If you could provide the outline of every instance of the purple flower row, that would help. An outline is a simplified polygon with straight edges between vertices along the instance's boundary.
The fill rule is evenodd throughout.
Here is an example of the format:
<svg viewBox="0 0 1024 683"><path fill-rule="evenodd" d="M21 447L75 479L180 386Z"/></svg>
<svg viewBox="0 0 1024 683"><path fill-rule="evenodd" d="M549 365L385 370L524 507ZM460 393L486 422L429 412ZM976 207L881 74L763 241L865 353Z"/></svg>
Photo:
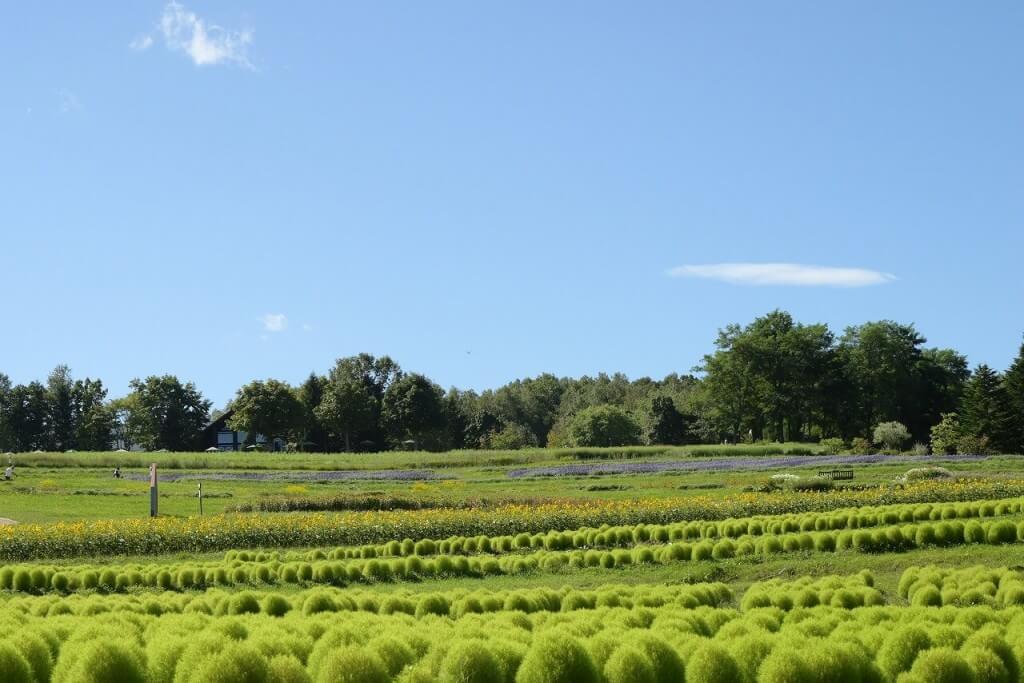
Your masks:
<svg viewBox="0 0 1024 683"><path fill-rule="evenodd" d="M524 468L508 471L507 476L514 478L530 477L583 476L598 474L619 474L706 471L726 471L750 469L785 468L795 467L895 463L971 462L985 459L991 456L975 455L904 456L880 455L807 456L791 456L735 457L665 461L634 461L607 463L579 464L545 467Z"/></svg>
<svg viewBox="0 0 1024 683"><path fill-rule="evenodd" d="M206 480L287 481L357 480L396 480L403 481L432 480L448 478L430 470L340 470L336 471L294 471L260 472L245 471L241 472L213 472L191 473L168 472L159 474L160 480L169 482L191 480ZM139 481L148 480L149 475L140 473L125 473L123 478Z"/></svg>

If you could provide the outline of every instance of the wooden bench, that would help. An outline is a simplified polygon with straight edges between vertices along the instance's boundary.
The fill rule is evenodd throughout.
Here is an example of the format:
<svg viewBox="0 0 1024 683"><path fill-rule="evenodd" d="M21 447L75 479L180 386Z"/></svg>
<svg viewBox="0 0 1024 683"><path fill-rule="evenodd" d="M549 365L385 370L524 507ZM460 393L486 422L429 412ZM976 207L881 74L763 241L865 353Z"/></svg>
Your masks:
<svg viewBox="0 0 1024 683"><path fill-rule="evenodd" d="M854 470L850 469L846 470L819 471L817 476L834 480L850 480L854 479Z"/></svg>

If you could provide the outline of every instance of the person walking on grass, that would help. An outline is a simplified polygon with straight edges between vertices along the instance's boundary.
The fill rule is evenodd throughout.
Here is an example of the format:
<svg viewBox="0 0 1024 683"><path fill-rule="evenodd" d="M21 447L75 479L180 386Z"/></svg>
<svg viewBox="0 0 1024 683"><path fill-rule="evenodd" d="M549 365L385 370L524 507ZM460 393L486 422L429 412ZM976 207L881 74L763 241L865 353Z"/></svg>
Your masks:
<svg viewBox="0 0 1024 683"><path fill-rule="evenodd" d="M14 478L14 465L10 465L5 468L4 474L4 480L9 481Z"/></svg>

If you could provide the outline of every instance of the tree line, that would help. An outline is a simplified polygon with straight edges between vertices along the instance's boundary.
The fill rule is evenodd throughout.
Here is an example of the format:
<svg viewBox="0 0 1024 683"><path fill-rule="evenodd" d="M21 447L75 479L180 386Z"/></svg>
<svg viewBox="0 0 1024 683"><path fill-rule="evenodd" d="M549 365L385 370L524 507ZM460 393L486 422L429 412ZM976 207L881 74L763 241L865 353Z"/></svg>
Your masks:
<svg viewBox="0 0 1024 683"><path fill-rule="evenodd" d="M257 434L307 451L369 451L409 447L433 450L472 448L509 449L545 446L603 446L771 441L824 441L836 445L880 443L878 433L888 434L883 445L894 446L893 433L943 452L1024 451L1024 344L1012 365L1002 374L983 364L970 370L965 356L952 349L931 348L913 325L881 320L847 328L838 336L824 324L801 324L784 311L774 311L743 326L733 324L719 331L714 348L690 373L631 380L621 373L568 378L544 374L481 392L443 388L423 374L405 371L391 357L363 354L339 359L325 374L312 373L297 387L276 379L252 381L239 389L229 404L228 427L247 433L250 443ZM66 366L58 366L45 381L15 386L0 372L0 450L105 450L116 447L180 451L201 448L203 428L218 415L194 384L169 375L132 380L128 395L110 400L100 379L74 379Z"/></svg>

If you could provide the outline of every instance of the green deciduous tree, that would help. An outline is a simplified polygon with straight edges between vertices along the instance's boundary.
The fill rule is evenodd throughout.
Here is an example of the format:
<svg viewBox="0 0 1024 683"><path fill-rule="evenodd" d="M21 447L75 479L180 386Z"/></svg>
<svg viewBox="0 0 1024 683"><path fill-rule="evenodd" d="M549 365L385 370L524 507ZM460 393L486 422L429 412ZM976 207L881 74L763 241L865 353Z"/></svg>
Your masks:
<svg viewBox="0 0 1024 683"><path fill-rule="evenodd" d="M132 422L138 445L149 450L167 449L173 451L195 450L199 445L202 430L208 422L211 402L203 398L193 383L183 383L174 375L149 376L145 380L133 379L130 384L132 392Z"/></svg>
<svg viewBox="0 0 1024 683"><path fill-rule="evenodd" d="M676 409L673 399L667 396L656 396L652 399L647 415L646 434L648 442L652 444L677 445L684 443L687 435L687 424L683 415Z"/></svg>
<svg viewBox="0 0 1024 683"><path fill-rule="evenodd" d="M379 413L378 403L369 386L355 377L342 373L335 373L325 386L321 400L314 412L319 421L334 433L342 436L345 450L350 452L352 443L352 435L358 433L369 433L377 427L375 421Z"/></svg>
<svg viewBox="0 0 1024 683"><path fill-rule="evenodd" d="M898 450L910 439L911 435L906 426L901 423L894 421L890 421L877 424L873 431L873 442L887 449L894 450Z"/></svg>
<svg viewBox="0 0 1024 683"><path fill-rule="evenodd" d="M421 374L411 373L402 376L390 384L384 395L382 403L382 419L389 436L394 443L398 444L411 439L421 448L435 449L443 446L445 434L444 411L444 392L440 387Z"/></svg>
<svg viewBox="0 0 1024 683"><path fill-rule="evenodd" d="M641 439L641 429L636 420L628 413L619 407L611 405L602 405L586 408L575 415L568 424L567 432L572 445L586 447L607 447L639 444Z"/></svg>
<svg viewBox="0 0 1024 683"><path fill-rule="evenodd" d="M303 406L294 390L287 383L277 380L269 379L265 381L253 381L239 389L230 406L234 411L227 423L230 429L247 432L247 439L254 444L257 435L262 435L272 444L277 437L286 441L290 438L302 434L305 414Z"/></svg>

